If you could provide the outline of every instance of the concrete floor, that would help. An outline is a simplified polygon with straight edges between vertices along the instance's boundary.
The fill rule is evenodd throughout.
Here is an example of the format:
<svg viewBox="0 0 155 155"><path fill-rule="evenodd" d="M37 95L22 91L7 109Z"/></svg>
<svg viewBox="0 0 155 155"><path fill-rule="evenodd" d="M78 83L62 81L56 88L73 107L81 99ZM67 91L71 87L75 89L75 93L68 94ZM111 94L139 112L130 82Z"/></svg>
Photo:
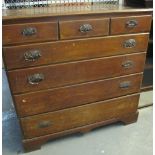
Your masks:
<svg viewBox="0 0 155 155"><path fill-rule="evenodd" d="M125 126L119 123L114 124L99 128L95 130L83 135L75 134L71 136L67 136L56 140L51 141L43 145L41 150L35 151L30 153L26 153L26 155L85 155L103 155L101 154L108 155L153 155L153 142L152 138L153 132L152 126L153 122L152 115L153 115L152 106L148 106L150 107L139 109L139 117L137 123L132 124ZM22 137L17 118L15 113L13 104L10 94L4 70L3 72L3 90L2 88L3 96L3 102L2 106L3 110L3 123L2 121L3 129L3 135L2 139L3 147L3 155L24 155L22 146L21 141ZM153 94L151 90L150 92L142 93L141 95L140 102L140 106L152 104L152 98Z"/></svg>

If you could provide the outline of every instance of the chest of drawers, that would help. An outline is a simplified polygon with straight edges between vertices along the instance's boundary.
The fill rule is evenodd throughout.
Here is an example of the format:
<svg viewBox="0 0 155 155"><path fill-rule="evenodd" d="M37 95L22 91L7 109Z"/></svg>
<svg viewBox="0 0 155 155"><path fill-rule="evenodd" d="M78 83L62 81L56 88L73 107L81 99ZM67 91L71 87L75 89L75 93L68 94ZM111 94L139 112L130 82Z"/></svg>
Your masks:
<svg viewBox="0 0 155 155"><path fill-rule="evenodd" d="M81 12L69 12L51 13L49 10L41 13L34 12L28 13L22 9L19 14L18 10L4 10L3 15L3 57L10 87L16 110L20 123L21 129L23 133L23 147L28 151L40 148L42 144L50 139L77 132L86 132L96 127L115 122L120 121L128 124L136 121L138 116L137 108L139 99L139 94L143 73L151 23L152 17L152 10L148 9L144 9L118 8L118 9L106 11L93 9L89 11Z"/></svg>

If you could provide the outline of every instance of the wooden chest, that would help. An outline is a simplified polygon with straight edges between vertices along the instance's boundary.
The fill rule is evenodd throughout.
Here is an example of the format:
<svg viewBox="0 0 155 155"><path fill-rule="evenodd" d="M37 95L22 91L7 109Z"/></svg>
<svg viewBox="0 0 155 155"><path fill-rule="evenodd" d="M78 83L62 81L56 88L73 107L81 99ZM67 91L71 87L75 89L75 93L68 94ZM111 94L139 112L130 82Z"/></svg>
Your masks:
<svg viewBox="0 0 155 155"><path fill-rule="evenodd" d="M121 121L128 124L136 121L138 116L137 108L139 100L139 94L143 73L151 23L152 17L152 10L123 8L105 10L93 9L89 11L81 12L76 11L64 12L51 12L47 10L40 9L41 13L38 11L34 12L30 9L28 14L24 9L19 12L16 10L5 10L3 13L3 57L7 73L9 83L17 114L19 118L21 127L23 134L23 145L27 151L40 148L43 143L50 139L77 132L85 132L97 127L114 122Z"/></svg>

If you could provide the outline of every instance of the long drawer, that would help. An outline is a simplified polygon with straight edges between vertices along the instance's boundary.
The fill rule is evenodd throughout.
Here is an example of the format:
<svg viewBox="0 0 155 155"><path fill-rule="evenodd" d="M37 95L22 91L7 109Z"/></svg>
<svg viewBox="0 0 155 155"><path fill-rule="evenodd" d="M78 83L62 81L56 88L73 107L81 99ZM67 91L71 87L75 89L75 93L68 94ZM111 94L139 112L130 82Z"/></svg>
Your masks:
<svg viewBox="0 0 155 155"><path fill-rule="evenodd" d="M151 15L147 15L145 16L136 16L120 17L116 17L111 19L111 34L119 34L130 33L145 32L149 32L150 30L151 23L152 19L152 16Z"/></svg>
<svg viewBox="0 0 155 155"><path fill-rule="evenodd" d="M103 100L134 93L139 92L142 79L142 74L137 74L133 75L104 80L94 81L83 84L76 85L49 90L37 92L18 95L14 96L17 112L20 117L42 113L66 108L89 103Z"/></svg>
<svg viewBox="0 0 155 155"><path fill-rule="evenodd" d="M149 35L148 33L145 33L141 34L126 35L116 36L112 36L100 38L95 38L83 39L75 40L61 41L45 43L34 44L15 46L4 47L3 50L4 59L6 64L7 69L11 69L27 67L34 66L45 65L55 63L72 61L86 59L108 56L122 54L133 53L137 52L146 51L147 49Z"/></svg>
<svg viewBox="0 0 155 155"><path fill-rule="evenodd" d="M39 22L37 23L31 23L17 24L7 25L3 25L3 44L23 43L28 42L46 41L53 40L57 40L58 38L58 23L56 22Z"/></svg>
<svg viewBox="0 0 155 155"><path fill-rule="evenodd" d="M130 74L134 73L143 72L145 60L145 53L137 53L139 54L126 55L116 56L105 58L96 59L76 62L53 65L28 69L22 69L14 71L9 71L8 74L11 87L13 93L29 92L32 91L47 89L57 87L74 84L90 81L95 80L103 79L113 77Z"/></svg>
<svg viewBox="0 0 155 155"><path fill-rule="evenodd" d="M21 124L23 128L24 136L26 138L31 138L35 137L62 131L69 129L86 125L114 118L118 118L123 115L125 115L136 112L137 110L139 95L130 95L132 96L128 96L114 99L106 101L97 102L95 103L68 109L58 111L34 116L21 119Z"/></svg>

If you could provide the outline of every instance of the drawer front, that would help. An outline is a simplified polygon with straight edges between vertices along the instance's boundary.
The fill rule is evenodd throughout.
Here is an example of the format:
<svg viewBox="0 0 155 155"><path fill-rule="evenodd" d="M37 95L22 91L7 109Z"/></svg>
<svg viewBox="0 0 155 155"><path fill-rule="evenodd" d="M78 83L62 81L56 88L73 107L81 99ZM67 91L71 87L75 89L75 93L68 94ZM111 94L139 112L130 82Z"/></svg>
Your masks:
<svg viewBox="0 0 155 155"><path fill-rule="evenodd" d="M57 40L58 38L58 23L56 22L46 22L44 23L31 23L19 24L7 25L3 25L3 44L23 43L26 42L32 42L52 40Z"/></svg>
<svg viewBox="0 0 155 155"><path fill-rule="evenodd" d="M16 46L6 47L3 48L3 54L7 69L21 68L25 67L36 66L55 63L72 61L76 60L80 60L92 58L122 54L139 52L143 51L147 51L147 49L149 34L145 33L147 34L124 35L120 36L106 37L102 38L84 39L68 41L62 41L46 43ZM129 45L128 47L124 46L125 44L130 45L131 43L131 48ZM132 42L134 42L135 40L135 45L132 46Z"/></svg>
<svg viewBox="0 0 155 155"><path fill-rule="evenodd" d="M128 55L122 56L117 56L105 58L96 59L78 62L60 64L58 65L53 65L28 69L22 69L8 72L10 82L13 93L16 93L27 92L46 89L58 87L68 85L95 80L103 79L113 77L130 74L132 73L143 72L144 65L145 61L145 53L141 53L139 54Z"/></svg>
<svg viewBox="0 0 155 155"><path fill-rule="evenodd" d="M42 113L46 112L53 111L85 104L103 100L125 95L133 93L139 92L142 78L142 74L137 74L133 75L122 77L105 80L100 80L98 81L75 85L68 87L66 87L43 91L37 92L18 95L15 95L14 97L16 105L17 113L18 113L20 117Z"/></svg>
<svg viewBox="0 0 155 155"><path fill-rule="evenodd" d="M60 38L63 39L80 38L87 37L98 36L102 36L109 35L109 18L105 18L103 19L95 19L81 20L65 21L61 21L59 22L60 32Z"/></svg>
<svg viewBox="0 0 155 155"><path fill-rule="evenodd" d="M146 16L138 16L120 17L112 18L111 21L111 34L120 34L127 33L144 32L149 32L150 30L152 18L152 16L148 15Z"/></svg>
<svg viewBox="0 0 155 155"><path fill-rule="evenodd" d="M123 115L134 113L137 111L138 102L139 98L139 95L132 95L124 97L123 97L110 100L106 101L98 102L91 104L86 105L59 111L34 116L21 119L21 123L23 130L25 139L26 138L31 138L44 135L58 132L79 127L86 125L92 124L98 122L105 121L113 118L118 119Z"/></svg>

